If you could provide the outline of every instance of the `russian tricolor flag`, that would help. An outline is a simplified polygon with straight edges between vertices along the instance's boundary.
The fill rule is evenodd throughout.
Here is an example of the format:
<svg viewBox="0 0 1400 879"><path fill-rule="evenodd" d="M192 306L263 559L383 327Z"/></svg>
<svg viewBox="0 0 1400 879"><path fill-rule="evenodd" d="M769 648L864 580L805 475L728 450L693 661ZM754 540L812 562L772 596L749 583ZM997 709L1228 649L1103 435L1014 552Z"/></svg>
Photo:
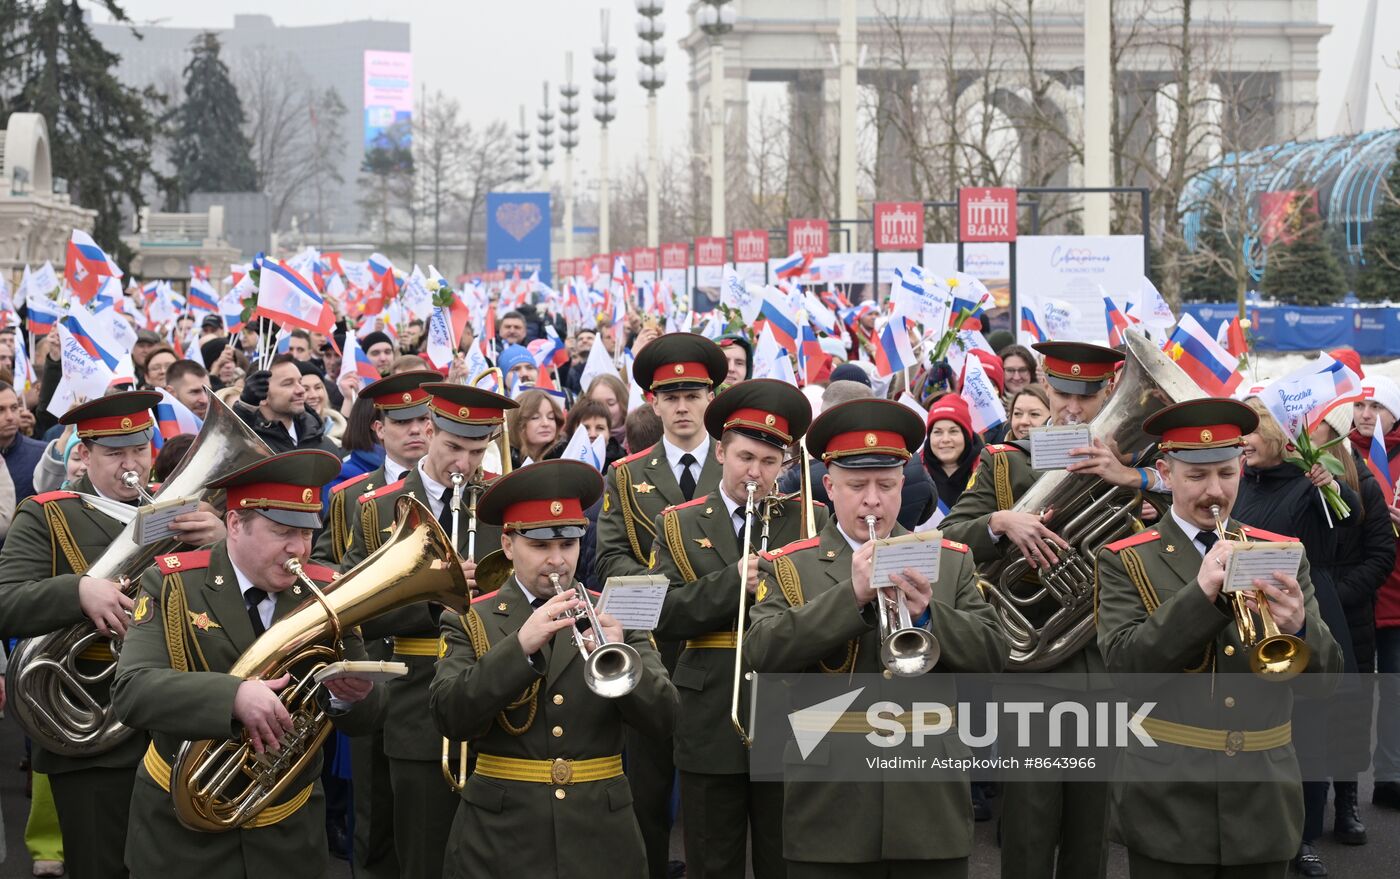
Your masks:
<svg viewBox="0 0 1400 879"><path fill-rule="evenodd" d="M1395 484L1390 475L1389 462L1383 436L1376 435L1370 438L1370 444L1367 456L1367 465L1380 486L1388 506L1394 504Z"/></svg>
<svg viewBox="0 0 1400 879"><path fill-rule="evenodd" d="M876 340L875 361L878 374L882 377L891 375L913 365L916 361L909 338L907 319L901 315L891 318L880 331Z"/></svg>
<svg viewBox="0 0 1400 879"><path fill-rule="evenodd" d="M120 360L111 342L107 340L105 334L97 325L91 313L80 305L75 305L61 320L61 325L71 333L75 342L96 361L101 361L111 370L116 371Z"/></svg>
<svg viewBox="0 0 1400 879"><path fill-rule="evenodd" d="M1237 360L1229 355L1191 315L1184 313L1168 339L1165 348L1167 354L1208 394L1215 397L1228 397L1242 380L1242 376L1236 371Z"/></svg>
<svg viewBox="0 0 1400 879"><path fill-rule="evenodd" d="M122 277L123 273L96 243L88 233L75 229L67 246L65 272L65 279L80 301L85 303L96 294L104 277Z"/></svg>
<svg viewBox="0 0 1400 879"><path fill-rule="evenodd" d="M1020 327L1022 334L1034 343L1038 343L1048 341L1046 334L1039 324L1033 309L1027 306L1021 306Z"/></svg>
<svg viewBox="0 0 1400 879"><path fill-rule="evenodd" d="M780 279L786 279L800 276L805 273L811 262L812 257L798 250L784 260L775 267L775 276Z"/></svg>
<svg viewBox="0 0 1400 879"><path fill-rule="evenodd" d="M344 351L340 373L336 380L342 379L347 375L353 375L358 378L360 389L381 378L376 368L370 360L358 342L358 338L353 334L346 334L346 350Z"/></svg>
<svg viewBox="0 0 1400 879"><path fill-rule="evenodd" d="M1128 327L1140 321L1120 310L1110 296L1103 296L1108 343L1109 347L1119 347L1126 343L1124 334Z"/></svg>
<svg viewBox="0 0 1400 879"><path fill-rule="evenodd" d="M305 279L282 261L266 259L262 262L255 313L294 327L330 334L334 326L334 316L330 308Z"/></svg>
<svg viewBox="0 0 1400 879"><path fill-rule="evenodd" d="M166 390L160 389L162 398L154 408L159 435L162 442L184 434L196 434L201 430L203 422L189 409Z"/></svg>
<svg viewBox="0 0 1400 879"><path fill-rule="evenodd" d="M51 332L59 317L59 310L57 304L45 296L32 296L27 299L28 319L28 331L35 335L44 335Z"/></svg>
<svg viewBox="0 0 1400 879"><path fill-rule="evenodd" d="M215 313L219 313L219 297L207 279L192 277L190 284L190 290L188 298L188 306L193 310Z"/></svg>
<svg viewBox="0 0 1400 879"><path fill-rule="evenodd" d="M788 351L796 351L799 332L797 323L785 312L780 303L774 301L765 293L762 298L759 311L759 320L765 322L770 327L779 346Z"/></svg>

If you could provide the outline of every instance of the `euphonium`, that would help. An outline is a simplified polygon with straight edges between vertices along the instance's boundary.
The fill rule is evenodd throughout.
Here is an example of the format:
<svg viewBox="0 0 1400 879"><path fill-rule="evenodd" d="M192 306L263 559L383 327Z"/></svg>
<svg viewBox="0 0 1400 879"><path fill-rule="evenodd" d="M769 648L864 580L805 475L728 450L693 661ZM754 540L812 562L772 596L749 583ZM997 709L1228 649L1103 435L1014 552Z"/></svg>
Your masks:
<svg viewBox="0 0 1400 879"><path fill-rule="evenodd" d="M293 729L280 741L281 751L255 755L246 737L231 740L186 742L180 747L171 774L171 793L177 818L188 828L204 831L224 831L241 827L282 795L315 758L331 729L331 719L318 700L313 673L340 658L339 633L402 606L434 600L461 612L466 607L467 587L458 556L432 514L414 498L402 497L396 503L394 530L385 543L323 592L313 586L312 597L283 619L276 621L238 660L228 673L242 679L274 680L290 672L292 680L279 694L292 719Z"/></svg>
<svg viewBox="0 0 1400 879"><path fill-rule="evenodd" d="M636 650L628 644L608 642L586 590L576 586L571 590L563 585L559 574L550 572L549 577L557 595L572 591L582 602L582 608L571 613L576 619L570 628L574 642L584 660L584 681L591 691L604 698L618 698L631 692L640 680L641 660ZM595 646L591 652L586 649L584 643L585 637L578 627L576 618L585 618L589 621Z"/></svg>
<svg viewBox="0 0 1400 879"><path fill-rule="evenodd" d="M873 584L876 588L877 615L879 623L881 661L887 670L894 675L910 677L924 674L935 666L941 654L941 648L937 640L929 630L914 625L904 593L891 584ZM871 542L876 539L875 529L876 517L868 514L865 518ZM893 599L887 597L886 590L895 592ZM874 554L870 565L874 568Z"/></svg>
<svg viewBox="0 0 1400 879"><path fill-rule="evenodd" d="M1096 477L1061 470L1044 473L1011 509L1018 512L1050 513L1044 524L1070 544L1068 550L1055 546L1058 563L1048 568L1033 569L1014 545L1003 558L979 571L980 586L1012 645L1009 661L1012 669L1030 671L1052 668L1084 647L1095 635L1093 605L1095 556L1101 547L1130 533L1144 499L1164 512L1165 508L1156 499L1135 490L1113 486ZM1204 396L1203 392L1171 359L1136 330L1128 330L1125 363L1110 398L1091 425L1092 436L1116 450L1141 450L1135 466L1148 466L1156 456L1156 447L1141 429L1145 419L1166 406Z"/></svg>
<svg viewBox="0 0 1400 879"><path fill-rule="evenodd" d="M116 658L95 673L87 674L78 669L78 658L87 648L110 641L114 657L120 645L86 620L50 634L21 641L11 658L6 679L10 706L23 730L43 749L66 756L91 756L109 751L134 733L119 722L110 706L97 701L83 688L109 681L116 669ZM164 483L153 499L212 496L204 486L273 453L222 401L210 393L209 415L175 472ZM179 545L173 539L146 546L137 544L134 508L127 507L125 527L97 560L83 573L87 576L123 582L127 594L133 597L138 587L138 576L156 556L171 552ZM139 474L133 474L143 497L148 499Z"/></svg>
<svg viewBox="0 0 1400 879"><path fill-rule="evenodd" d="M1236 624L1238 634L1245 647L1251 671L1267 680L1286 681L1295 677L1306 669L1311 657L1311 650L1303 640L1293 635L1281 633L1273 616L1266 596L1259 590L1226 592ZM1246 540L1243 534L1228 531L1220 517L1221 507L1211 506L1211 512L1216 524L1216 532L1219 540ZM1256 626L1247 602L1249 595L1254 597L1261 624Z"/></svg>

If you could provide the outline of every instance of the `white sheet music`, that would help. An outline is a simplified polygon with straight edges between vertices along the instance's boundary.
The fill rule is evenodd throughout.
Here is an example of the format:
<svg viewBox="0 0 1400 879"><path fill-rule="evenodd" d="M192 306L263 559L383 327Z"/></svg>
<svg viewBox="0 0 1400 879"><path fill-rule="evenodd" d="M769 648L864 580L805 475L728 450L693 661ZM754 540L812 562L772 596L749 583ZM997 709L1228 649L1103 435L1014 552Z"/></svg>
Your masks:
<svg viewBox="0 0 1400 879"><path fill-rule="evenodd" d="M1064 470L1070 463L1085 460L1081 457L1070 456L1071 450L1090 446L1092 442L1089 424L1078 425L1056 426L1033 428L1030 433L1031 460L1033 470Z"/></svg>
<svg viewBox="0 0 1400 879"><path fill-rule="evenodd" d="M1231 555L1223 588L1223 592L1251 591L1257 588L1252 581L1259 579L1278 585L1273 579L1273 573L1279 571L1296 577L1300 566L1304 551L1302 544L1295 542L1251 542L1247 543L1232 543Z"/></svg>
<svg viewBox="0 0 1400 879"><path fill-rule="evenodd" d="M614 616L625 630L653 630L657 624L668 588L667 579L661 575L613 576L607 579L596 609L599 616L605 613Z"/></svg>
<svg viewBox="0 0 1400 879"><path fill-rule="evenodd" d="M891 585L890 574L900 574L907 568L920 572L931 584L938 579L940 568L942 541L941 531L927 531L886 539L877 540L872 565L872 584L876 589Z"/></svg>

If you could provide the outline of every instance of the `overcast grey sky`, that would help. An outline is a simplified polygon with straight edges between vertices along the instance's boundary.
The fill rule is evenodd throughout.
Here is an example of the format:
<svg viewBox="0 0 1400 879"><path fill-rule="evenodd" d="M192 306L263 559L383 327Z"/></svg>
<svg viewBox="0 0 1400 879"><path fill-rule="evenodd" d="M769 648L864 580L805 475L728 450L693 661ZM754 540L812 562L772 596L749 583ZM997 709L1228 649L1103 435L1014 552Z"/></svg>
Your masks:
<svg viewBox="0 0 1400 879"><path fill-rule="evenodd" d="M612 42L619 47L619 97L611 141L612 163L615 169L645 149L645 94L637 84L635 23L638 18L633 0L349 0L200 0L124 0L128 15L137 22L183 26L231 27L234 12L264 13L283 26L378 18L410 22L416 91L423 85L456 96L473 119L503 118L515 127L522 102L532 118L541 101L541 82L549 80L557 102L557 83L563 78L565 50L575 51L575 80L583 86L580 164L590 168L597 162L596 124L591 117L591 48L599 42L599 9L612 9ZM1331 135L1354 60L1365 0L1317 0L1321 17L1335 29L1321 44L1319 90L1319 135ZM661 139L665 151L686 143L688 123L688 59L677 43L688 28L687 0L667 0L667 83L661 93ZM1395 106L1400 96L1400 72L1394 68L1400 47L1400 3L1382 0L1379 11L1367 124L1371 128L1396 126Z"/></svg>

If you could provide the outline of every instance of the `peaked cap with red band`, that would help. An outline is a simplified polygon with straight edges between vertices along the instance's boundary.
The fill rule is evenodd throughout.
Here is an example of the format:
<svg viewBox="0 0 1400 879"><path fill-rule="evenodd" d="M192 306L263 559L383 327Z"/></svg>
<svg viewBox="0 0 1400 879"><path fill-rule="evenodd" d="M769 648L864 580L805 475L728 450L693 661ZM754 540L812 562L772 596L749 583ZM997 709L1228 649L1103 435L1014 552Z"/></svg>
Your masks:
<svg viewBox="0 0 1400 879"><path fill-rule="evenodd" d="M705 427L712 438L720 439L726 431L731 430L782 449L794 442L806 432L811 421L811 405L806 396L793 385L774 379L753 379L735 384L718 395L706 408L704 419Z"/></svg>
<svg viewBox="0 0 1400 879"><path fill-rule="evenodd" d="M924 440L924 423L909 407L895 401L875 398L851 400L826 410L813 421L807 433L807 445L810 454L821 459L826 465L854 469L901 467Z"/></svg>
<svg viewBox="0 0 1400 879"><path fill-rule="evenodd" d="M59 420L62 424L75 426L78 438L109 447L130 447L152 442L155 424L151 409L163 399L160 393L147 391L133 391L108 395L71 408Z"/></svg>
<svg viewBox="0 0 1400 879"><path fill-rule="evenodd" d="M1062 393L1081 395L1093 395L1114 377L1117 367L1125 358L1123 354L1113 349L1098 345L1076 342L1053 341L1037 343L1031 347L1044 356L1043 369L1048 383Z"/></svg>
<svg viewBox="0 0 1400 879"><path fill-rule="evenodd" d="M633 377L645 392L692 390L708 390L719 386L728 375L728 362L721 348L708 338L694 333L668 333L647 344L637 356L633 365Z"/></svg>
<svg viewBox="0 0 1400 879"><path fill-rule="evenodd" d="M1160 437L1159 446L1163 452L1186 463L1203 464L1227 461L1240 455L1243 437L1257 429L1259 416L1249 405L1235 400L1207 398L1187 401L1168 407L1149 417L1142 428L1149 436Z"/></svg>
<svg viewBox="0 0 1400 879"><path fill-rule="evenodd" d="M210 484L209 488L224 488L227 492L229 510L253 510L273 521L293 528L314 529L321 527L321 488L336 477L340 470L341 462L335 455L316 449L301 449L273 455L246 466Z"/></svg>
<svg viewBox="0 0 1400 879"><path fill-rule="evenodd" d="M551 459L526 466L496 479L481 497L476 511L480 520L532 539L557 539L580 538L586 533L588 521L585 511L601 497L604 485L601 475L591 466L580 461Z"/></svg>
<svg viewBox="0 0 1400 879"><path fill-rule="evenodd" d="M517 402L499 394L466 385L438 381L420 385L421 389L429 395L428 408L432 414L435 427L457 436L470 439L483 439L493 435L503 426L506 410L518 408Z"/></svg>
<svg viewBox="0 0 1400 879"><path fill-rule="evenodd" d="M421 388L424 384L442 382L442 375L432 370L417 370L390 375L365 387L361 394L370 398L385 418L397 421L406 421L426 416L428 412L429 393Z"/></svg>

